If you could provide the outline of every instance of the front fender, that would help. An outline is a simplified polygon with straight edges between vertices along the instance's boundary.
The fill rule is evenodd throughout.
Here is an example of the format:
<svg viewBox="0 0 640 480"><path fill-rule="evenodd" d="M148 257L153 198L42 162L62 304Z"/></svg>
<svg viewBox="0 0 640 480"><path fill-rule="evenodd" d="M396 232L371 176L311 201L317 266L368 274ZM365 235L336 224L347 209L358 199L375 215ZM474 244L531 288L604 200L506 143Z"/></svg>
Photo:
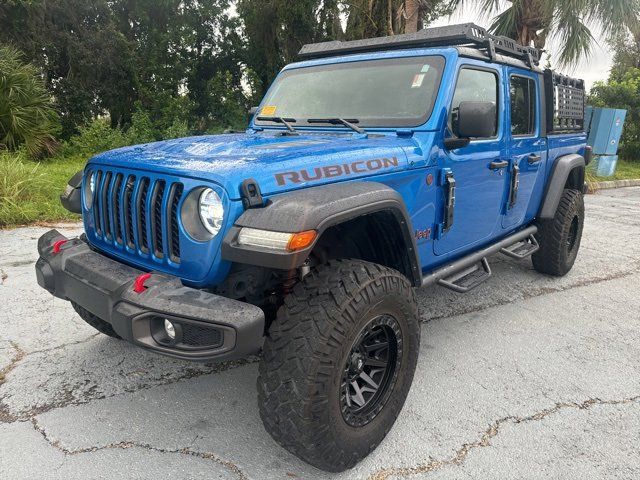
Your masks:
<svg viewBox="0 0 640 480"><path fill-rule="evenodd" d="M414 274L413 283L420 283L420 271L412 225L403 198L393 189L378 182L342 182L337 184L308 188L275 196L270 199L265 207L249 209L240 216L224 239L222 253L224 259L235 262L288 270L302 266L313 250L315 243L303 250L295 252L281 252L238 245L237 237L242 227L289 233L293 233L314 230L318 232L316 242L328 228L348 221L360 216L382 211L389 211L393 213L402 232L404 245L397 247L407 249Z"/></svg>

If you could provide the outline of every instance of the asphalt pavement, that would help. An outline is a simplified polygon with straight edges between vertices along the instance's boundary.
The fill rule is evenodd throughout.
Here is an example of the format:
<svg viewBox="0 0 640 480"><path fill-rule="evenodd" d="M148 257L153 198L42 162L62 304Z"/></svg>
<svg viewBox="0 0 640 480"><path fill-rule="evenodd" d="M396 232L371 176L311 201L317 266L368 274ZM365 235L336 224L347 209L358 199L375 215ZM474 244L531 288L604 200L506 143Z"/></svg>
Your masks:
<svg viewBox="0 0 640 480"><path fill-rule="evenodd" d="M423 328L420 358L412 390L397 423L380 447L353 470L332 476L308 466L278 446L264 430L258 415L255 388L257 360L220 364L196 364L168 359L96 333L77 316L68 303L54 298L37 286L34 271L37 238L48 229L36 227L0 231L0 479L166 479L421 479L529 479L640 478L640 187L606 191L586 198L587 218L582 249L573 272L560 280L535 273L529 261L515 262L500 256L490 258L495 276L472 293L461 295L433 286L418 293ZM79 235L79 225L66 225L59 228L66 235Z"/></svg>

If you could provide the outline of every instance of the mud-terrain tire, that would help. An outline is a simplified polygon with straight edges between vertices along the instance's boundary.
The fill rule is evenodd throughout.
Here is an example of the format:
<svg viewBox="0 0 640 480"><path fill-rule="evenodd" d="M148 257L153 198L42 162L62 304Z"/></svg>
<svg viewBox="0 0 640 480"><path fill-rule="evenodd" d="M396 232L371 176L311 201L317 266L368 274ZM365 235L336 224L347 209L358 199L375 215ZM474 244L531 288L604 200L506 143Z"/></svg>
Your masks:
<svg viewBox="0 0 640 480"><path fill-rule="evenodd" d="M538 272L554 276L565 276L572 268L579 252L584 225L585 211L583 194L577 190L565 189L562 196L554 218L550 220L544 220L539 223L539 230L536 236L541 248L532 257L533 266Z"/></svg>
<svg viewBox="0 0 640 480"><path fill-rule="evenodd" d="M84 321L95 329L104 334L117 339L122 339L114 330L110 324L104 321L91 313L76 303L75 302L71 302L74 309L78 314Z"/></svg>
<svg viewBox="0 0 640 480"><path fill-rule="evenodd" d="M394 270L378 265L356 260L336 260L315 269L300 282L286 298L266 339L257 382L260 415L266 429L280 445L308 463L325 471L338 472L352 467L374 450L387 434L402 409L413 379L419 351L420 333L415 292L406 277ZM366 381L364 375L376 385L378 389Z"/></svg>

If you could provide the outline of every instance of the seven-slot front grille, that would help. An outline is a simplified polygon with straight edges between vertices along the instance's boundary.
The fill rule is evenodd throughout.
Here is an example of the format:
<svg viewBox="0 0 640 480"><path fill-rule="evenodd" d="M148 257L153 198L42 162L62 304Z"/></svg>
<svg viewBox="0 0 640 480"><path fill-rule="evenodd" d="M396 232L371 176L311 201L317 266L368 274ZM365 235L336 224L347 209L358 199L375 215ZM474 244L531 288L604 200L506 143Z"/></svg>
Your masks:
<svg viewBox="0 0 640 480"><path fill-rule="evenodd" d="M93 197L93 213L96 235L106 242L121 246L147 254L152 253L158 259L168 258L175 263L180 263L180 233L178 225L178 206L185 190L181 183L172 183L162 179L152 179L148 177L101 170L97 170L95 180L96 190Z"/></svg>

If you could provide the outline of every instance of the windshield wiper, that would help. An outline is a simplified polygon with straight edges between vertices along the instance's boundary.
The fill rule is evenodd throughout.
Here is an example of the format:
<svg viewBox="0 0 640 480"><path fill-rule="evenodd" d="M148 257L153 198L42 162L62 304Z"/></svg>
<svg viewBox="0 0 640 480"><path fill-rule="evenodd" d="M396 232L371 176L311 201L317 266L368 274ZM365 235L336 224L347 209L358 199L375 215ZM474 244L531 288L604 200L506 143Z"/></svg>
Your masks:
<svg viewBox="0 0 640 480"><path fill-rule="evenodd" d="M268 121L276 123L282 124L291 132L296 132L295 128L290 124L298 121L292 118L285 118L274 116L260 116L256 118L259 121Z"/></svg>
<svg viewBox="0 0 640 480"><path fill-rule="evenodd" d="M360 121L356 119L350 119L348 120L340 118L327 118L325 119L308 119L307 122L311 124L312 123L327 123L333 125L343 125L351 129L360 134L365 134L366 132L361 128L354 124Z"/></svg>

